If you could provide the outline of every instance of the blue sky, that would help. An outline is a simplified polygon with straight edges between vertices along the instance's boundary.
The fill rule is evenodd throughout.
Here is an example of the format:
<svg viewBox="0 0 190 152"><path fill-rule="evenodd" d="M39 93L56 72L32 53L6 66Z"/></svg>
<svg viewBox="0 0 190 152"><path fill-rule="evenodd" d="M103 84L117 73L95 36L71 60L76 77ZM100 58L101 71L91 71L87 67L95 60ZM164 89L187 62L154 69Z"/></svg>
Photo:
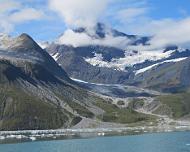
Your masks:
<svg viewBox="0 0 190 152"><path fill-rule="evenodd" d="M78 27L83 21L87 24L93 21L99 21L104 22L109 25L122 31L132 34L149 35L154 34L154 30L158 28L161 31L163 31L164 26L174 25L180 23L185 19L189 19L190 15L190 0L143 0L139 2L139 0L95 0L86 0L87 1L92 1L94 6L84 3L86 1L84 0L0 0L0 10L3 3L8 9L0 13L0 19L6 22L0 22L0 32L7 32L13 35L17 35L21 33L27 33L33 37L37 40L42 41L49 40L53 40L61 34L68 28L72 28L78 26L75 24L79 23ZM10 17L13 13L28 9L31 14L22 13L14 15L18 20L18 21ZM73 1L71 3L72 5L68 4L69 7L75 6L73 8L69 8L73 11L68 10L62 11L67 8L60 4L63 2L67 6L67 2L70 3L69 1ZM82 2L85 8L77 9L78 2ZM93 18L93 20L88 22L88 14L89 18ZM85 16L83 10L87 9L87 10ZM92 9L92 14L87 12ZM74 13L78 10L79 14ZM96 12L96 8L97 10L102 13ZM69 12L72 15L68 15ZM8 28L10 25L10 29Z"/></svg>
<svg viewBox="0 0 190 152"><path fill-rule="evenodd" d="M181 18L186 16L190 14L190 1L188 0L149 0L149 3L153 10L150 14L153 18L157 19L166 18Z"/></svg>

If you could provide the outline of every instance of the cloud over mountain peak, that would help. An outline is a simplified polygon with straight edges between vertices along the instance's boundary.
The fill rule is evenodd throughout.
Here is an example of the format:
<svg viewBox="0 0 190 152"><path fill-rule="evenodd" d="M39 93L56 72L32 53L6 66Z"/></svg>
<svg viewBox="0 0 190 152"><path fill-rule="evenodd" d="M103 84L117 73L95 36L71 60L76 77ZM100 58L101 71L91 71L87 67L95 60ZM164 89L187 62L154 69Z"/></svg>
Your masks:
<svg viewBox="0 0 190 152"><path fill-rule="evenodd" d="M68 0L49 0L49 7L54 11L58 13L64 20L68 26L73 26L77 27L82 26L88 27L90 26L94 26L103 12L105 10L108 3L108 0Z"/></svg>

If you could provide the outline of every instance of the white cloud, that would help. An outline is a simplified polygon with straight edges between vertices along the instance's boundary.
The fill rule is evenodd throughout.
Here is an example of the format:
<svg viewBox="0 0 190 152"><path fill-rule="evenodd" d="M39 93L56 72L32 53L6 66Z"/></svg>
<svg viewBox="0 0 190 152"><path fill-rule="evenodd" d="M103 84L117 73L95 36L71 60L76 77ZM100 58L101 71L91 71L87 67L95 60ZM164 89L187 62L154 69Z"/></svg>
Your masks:
<svg viewBox="0 0 190 152"><path fill-rule="evenodd" d="M120 10L117 12L116 19L117 19L121 22L125 23L132 22L136 20L143 15L145 15L147 11L147 8L142 8L144 7L140 8L139 8L135 7L137 8L128 8Z"/></svg>
<svg viewBox="0 0 190 152"><path fill-rule="evenodd" d="M4 0L0 1L0 13L2 13L16 9L20 8L21 7L20 3L10 0L5 0L3 1Z"/></svg>
<svg viewBox="0 0 190 152"><path fill-rule="evenodd" d="M135 46L130 46L131 49L142 50L158 50L163 49L167 46L173 45L177 45L183 48L190 48L190 17L186 18L178 20L167 19L159 20L150 20L144 23L141 27L137 26L133 27L137 30L140 29L141 32L141 29L143 33L148 33L153 36L150 42L150 45L148 46L141 46L143 45Z"/></svg>
<svg viewBox="0 0 190 152"><path fill-rule="evenodd" d="M159 28L155 28L155 35L151 42L153 45L158 46L176 45L182 45L180 46L188 45L188 43L190 47L190 17L188 18L187 18L179 20L167 20L161 21L157 23L157 26L162 26Z"/></svg>
<svg viewBox="0 0 190 152"><path fill-rule="evenodd" d="M54 11L58 13L64 19L65 23L69 26L83 26L87 27L92 26L96 23L100 16L104 16L102 15L108 3L108 0L49 0L49 7Z"/></svg>
<svg viewBox="0 0 190 152"><path fill-rule="evenodd" d="M21 23L27 21L34 20L38 20L44 17L44 13L41 11L39 11L33 8L25 8L27 9L23 9L10 15L9 18L10 22L17 23Z"/></svg>
<svg viewBox="0 0 190 152"><path fill-rule="evenodd" d="M107 33L105 37L105 38L102 39L98 38L94 38L85 33L78 33L74 32L71 30L66 30L64 34L58 39L58 43L60 44L71 45L75 47L89 45L101 45L114 47L121 48L125 48L126 46L130 41L125 37L115 37L111 35L113 34Z"/></svg>
<svg viewBox="0 0 190 152"><path fill-rule="evenodd" d="M147 46L141 46L143 45L135 46L131 46L128 48L139 50L159 50L165 48L166 46L173 45L177 45L184 48L190 48L190 15L189 17L185 10L181 9L182 13L181 18L169 18L155 19L151 17L150 16L151 12L153 11L157 11L156 9L151 7L148 4L144 3L144 4L136 6L127 7L126 9L118 10L117 11L115 19L114 17L114 22L118 21L116 27L123 31L127 33L140 35L149 36L153 36L153 37L150 42L151 45Z"/></svg>
<svg viewBox="0 0 190 152"><path fill-rule="evenodd" d="M26 7L21 3L13 1L14 0L8 0L6 1L0 1L0 32L7 33L11 32L17 24L21 24L27 21L38 20L44 17L45 16L43 12L34 8Z"/></svg>
<svg viewBox="0 0 190 152"><path fill-rule="evenodd" d="M170 19L154 20L147 17L142 24L133 24L137 22L132 23L134 30L138 31L140 33L146 33L147 35L151 35L153 36L150 42L150 45L142 46L144 45L132 46L128 46L129 49L132 49L142 51L157 51L164 50L166 46L173 45L177 45L183 48L190 48L190 17L178 20ZM67 30L64 34L59 40L59 43L64 44L72 45L76 47L78 46L85 45L105 45L117 47L121 48L125 48L129 44L129 40L123 37L114 37L108 32L105 38L103 39L96 39L89 36L88 34L84 33L76 33L71 30ZM129 9L131 10L125 12L132 12L131 14L127 16L127 18L131 18L131 16L137 16L146 12L145 9L140 10L138 11L134 11L137 9Z"/></svg>
<svg viewBox="0 0 190 152"><path fill-rule="evenodd" d="M58 43L60 44L71 45L75 47L77 47L81 45L86 45L90 43L91 43L91 39L87 34L83 33L76 33L69 29L67 30L66 30L64 34L59 38Z"/></svg>

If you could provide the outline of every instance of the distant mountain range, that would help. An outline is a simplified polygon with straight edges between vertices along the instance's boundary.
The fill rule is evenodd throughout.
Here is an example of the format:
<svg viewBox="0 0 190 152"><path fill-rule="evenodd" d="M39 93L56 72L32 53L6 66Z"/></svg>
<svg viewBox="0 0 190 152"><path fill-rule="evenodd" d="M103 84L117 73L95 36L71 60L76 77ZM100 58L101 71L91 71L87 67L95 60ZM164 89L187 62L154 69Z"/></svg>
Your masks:
<svg viewBox="0 0 190 152"><path fill-rule="evenodd" d="M105 41L108 37L112 37L116 39L126 39L126 43L123 42L121 45L116 46L106 45L102 43L98 44L97 43L93 44L79 46L75 47L70 45L61 44L56 42L50 44L46 47L46 51L54 58L57 63L63 67L70 77L77 79L83 80L89 82L97 83L114 84L129 84L162 90L172 91L176 89L184 86L184 82L181 81L181 76L178 76L179 82L172 85L169 79L175 79L165 74L161 73L161 66L164 69L171 65L175 66L181 65L179 68L183 68L188 65L187 61L190 56L190 50L183 48L174 45L168 46L160 50L140 50L137 46L149 46L150 44L151 37L144 37L133 35L129 35L110 28L104 25L105 24L98 23L93 32L87 29L81 28L73 30L73 32L78 33L82 33L87 35L92 38L93 41L97 40L101 41ZM160 86L163 81L165 86ZM147 80L147 74L151 77ZM175 72L171 76L175 75L177 71L172 71ZM178 72L184 70L182 69L178 69ZM166 80L170 85L166 85ZM158 74L155 73L160 73L160 74L158 80ZM189 81L189 78L184 79ZM146 81L148 81L149 84L146 84ZM64 36L63 34L59 39ZM126 45L124 48L123 43ZM183 63L186 65L182 65Z"/></svg>

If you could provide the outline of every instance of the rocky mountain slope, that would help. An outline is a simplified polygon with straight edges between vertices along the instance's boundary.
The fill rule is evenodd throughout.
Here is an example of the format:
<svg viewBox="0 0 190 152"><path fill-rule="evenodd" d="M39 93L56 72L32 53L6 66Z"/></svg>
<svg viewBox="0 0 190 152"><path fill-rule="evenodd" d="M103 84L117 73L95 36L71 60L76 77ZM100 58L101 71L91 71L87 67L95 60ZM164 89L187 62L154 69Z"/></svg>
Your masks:
<svg viewBox="0 0 190 152"><path fill-rule="evenodd" d="M149 121L148 125L149 124L156 125L164 127L170 125L188 125L190 124L189 119L190 112L189 107L189 91L185 90L187 91L180 93L164 93L148 89L144 89L139 87L129 86L117 84L98 84L86 82L79 80L74 79L76 82L80 84L80 86L87 88L87 89L102 95L103 98L108 98L111 103L118 106L118 107L122 109L126 109L138 112L142 114L147 114L157 118L156 121ZM108 108L109 110L110 106L108 105L104 105L104 108ZM110 117L109 121L114 121ZM143 123L139 123L140 126ZM146 124L143 125L147 125L147 122Z"/></svg>
<svg viewBox="0 0 190 152"><path fill-rule="evenodd" d="M88 44L82 44L77 46L69 45L64 44L64 42L59 42L64 39L64 34L56 41L50 44L46 47L46 51L52 56L59 65L63 67L70 77L77 79L83 80L89 82L97 83L118 84L132 84L134 85L141 82L139 75L147 71L152 67L156 67L159 65L166 66L169 64L175 63L178 64L178 62L184 60L190 56L190 50L173 45L157 50L142 50L141 47L145 47L150 45L149 43L152 37L144 37L126 34L110 28L102 24L98 23L93 32L88 30L84 28L80 28L72 31L76 34L85 34L91 38L92 43ZM120 42L115 45L111 45L113 39ZM109 38L110 40L110 44L104 42ZM140 85L144 87L150 87L145 85L145 83Z"/></svg>
<svg viewBox="0 0 190 152"><path fill-rule="evenodd" d="M190 58L180 58L180 61L179 59L174 62L167 62L159 64L154 65L136 74L134 81L137 84L142 87L150 88L158 90L165 92L173 92L173 93L177 92L181 91L180 92L188 90L190 87L190 80L189 76L190 72Z"/></svg>
<svg viewBox="0 0 190 152"><path fill-rule="evenodd" d="M90 63L86 62L83 56L86 56L87 53L89 56L93 56L93 52L92 55L89 50L94 50L98 51L98 49L102 50L102 47L96 47L92 46L86 47L81 47L75 48L71 46L59 45L53 44L47 48L47 51L54 57L58 64L59 64L63 67L70 77L79 79L90 82L103 83L122 83L127 79L129 78L129 73L115 70L105 67L100 67L91 65ZM103 49L108 51L106 55L108 56L110 54L109 51L113 51L112 50L117 52L120 49L115 50L114 48L110 48L106 47ZM86 54L85 53L84 49L85 51L86 49ZM56 53L53 52L56 51Z"/></svg>
<svg viewBox="0 0 190 152"><path fill-rule="evenodd" d="M165 121L163 122L157 122L160 124L165 123L169 124L172 122L176 122L175 120L181 119L189 121L189 116L190 112L189 108L190 68L190 50L176 45L170 45L160 49L152 50L146 50L145 48L151 45L150 43L151 37L143 37L132 35L128 35L109 28L101 24L97 24L94 32L89 32L86 28L81 28L72 31L75 33L81 33L90 36L95 44L91 43L77 46L69 45L55 41L47 46L46 50L55 60L61 66L65 69L69 76L79 83L81 87L82 87L105 96L111 97L112 103L122 108L127 108L142 113L160 117ZM97 43L99 40L104 42L110 36L116 38L124 38L127 42L118 46L114 45L114 46L107 43ZM158 91L156 94L151 90ZM63 34L60 38L64 37Z"/></svg>
<svg viewBox="0 0 190 152"><path fill-rule="evenodd" d="M74 85L62 68L58 66L56 62L44 51L32 40L32 38L25 34L23 34L16 38L12 39L10 43L3 48L0 52L1 56L0 63L0 78L1 90L0 117L1 115L0 124L0 129L3 130L34 129L41 129L58 128L63 126L68 127L76 116L70 112L69 108L65 108L68 101L73 101L82 98L86 95L87 96L86 92L81 90ZM93 114L92 113L86 109L87 113Z"/></svg>
<svg viewBox="0 0 190 152"><path fill-rule="evenodd" d="M139 113L132 110L124 109L120 109L118 106L114 105L110 99L88 91L78 84L70 79L66 73L45 50L41 49L35 41L31 37L26 34L23 34L15 38L7 37L2 38L0 42L0 110L0 130L17 130L40 129L46 129L69 128L76 125L82 120L88 119L96 121L98 120L98 125L102 122L122 123L123 124L129 123L146 122L152 121L152 117L148 115Z"/></svg>

